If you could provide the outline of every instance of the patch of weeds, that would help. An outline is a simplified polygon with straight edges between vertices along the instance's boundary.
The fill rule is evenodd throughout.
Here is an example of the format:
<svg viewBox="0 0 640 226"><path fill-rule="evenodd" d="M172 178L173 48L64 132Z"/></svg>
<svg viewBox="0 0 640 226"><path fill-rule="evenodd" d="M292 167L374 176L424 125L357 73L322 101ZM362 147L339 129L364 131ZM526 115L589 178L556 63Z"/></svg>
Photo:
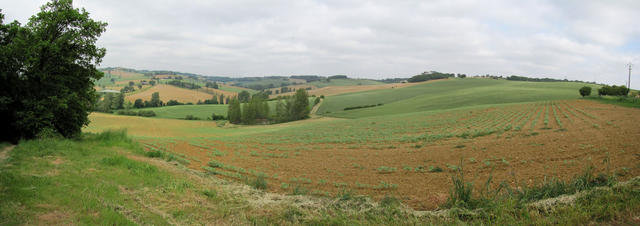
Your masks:
<svg viewBox="0 0 640 226"><path fill-rule="evenodd" d="M225 165L220 162L213 160L212 160L208 162L208 166L212 168L220 168L224 166Z"/></svg>
<svg viewBox="0 0 640 226"><path fill-rule="evenodd" d="M257 189L264 190L268 189L267 188L267 182L264 176L265 175L259 175L251 182L251 186Z"/></svg>
<svg viewBox="0 0 640 226"><path fill-rule="evenodd" d="M162 158L164 157L164 153L162 151L156 150L158 151L148 151L144 153L144 156L152 158Z"/></svg>
<svg viewBox="0 0 640 226"><path fill-rule="evenodd" d="M309 192L307 188L297 185L293 188L292 193L292 195L305 195L309 193L307 192Z"/></svg>
<svg viewBox="0 0 640 226"><path fill-rule="evenodd" d="M387 208L388 207L397 207L401 205L401 201L398 199L394 197L385 195L385 197L380 201L380 205L383 207Z"/></svg>
<svg viewBox="0 0 640 226"><path fill-rule="evenodd" d="M334 187L339 188L347 187L348 186L347 183L343 182L335 182L333 183Z"/></svg>
<svg viewBox="0 0 640 226"><path fill-rule="evenodd" d="M294 207L289 207L283 212L282 217L286 220L293 223L298 221L298 219L304 216L304 213L298 209Z"/></svg>
<svg viewBox="0 0 640 226"><path fill-rule="evenodd" d="M430 166L428 171L432 173L443 172L443 169L438 166Z"/></svg>
<svg viewBox="0 0 640 226"><path fill-rule="evenodd" d="M216 190L212 190L206 189L208 190L203 190L201 193L208 198L216 198L217 196L217 192Z"/></svg>
<svg viewBox="0 0 640 226"><path fill-rule="evenodd" d="M376 169L378 172L379 173L384 174L388 173L392 173L396 171L397 169L394 167L381 166Z"/></svg>
<svg viewBox="0 0 640 226"><path fill-rule="evenodd" d="M459 169L460 167L456 165L451 164L447 164L447 168L452 169L450 170L455 171Z"/></svg>
<svg viewBox="0 0 640 226"><path fill-rule="evenodd" d="M287 189L291 186L289 184L285 183L281 183L281 186L279 186L283 189Z"/></svg>
<svg viewBox="0 0 640 226"><path fill-rule="evenodd" d="M374 186L373 189L380 190L394 190L398 188L398 186L397 184L389 183L382 181L380 181L378 185Z"/></svg>

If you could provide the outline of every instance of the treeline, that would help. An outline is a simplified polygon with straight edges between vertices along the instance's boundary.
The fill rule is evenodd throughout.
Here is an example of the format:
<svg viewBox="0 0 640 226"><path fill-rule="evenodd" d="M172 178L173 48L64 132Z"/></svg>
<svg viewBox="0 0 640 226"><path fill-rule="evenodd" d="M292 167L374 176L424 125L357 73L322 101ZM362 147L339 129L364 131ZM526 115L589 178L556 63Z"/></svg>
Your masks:
<svg viewBox="0 0 640 226"><path fill-rule="evenodd" d="M610 96L625 96L629 94L630 89L625 86L617 86L615 85L611 86L605 85L598 89L598 95L603 96L607 95Z"/></svg>
<svg viewBox="0 0 640 226"><path fill-rule="evenodd" d="M411 83L426 81L439 79L455 77L455 74L451 73L444 73L433 71L429 71L431 72L424 72L418 75L416 75L408 79L407 81Z"/></svg>
<svg viewBox="0 0 640 226"><path fill-rule="evenodd" d="M233 98L230 103L227 116L229 121L236 124L265 124L275 122L284 122L304 119L309 117L310 107L307 92L303 89L299 89L293 97L278 100L276 104L274 115L270 114L270 109L268 105L268 99L263 97L265 95L256 94L252 96L248 102L241 103L239 94L238 98Z"/></svg>
<svg viewBox="0 0 640 226"><path fill-rule="evenodd" d="M348 110L352 110L364 108L369 108L378 106L382 106L384 104L380 103L378 104L369 105L357 106L344 108L343 110L347 111Z"/></svg>
<svg viewBox="0 0 640 226"><path fill-rule="evenodd" d="M172 80L168 82L167 83L167 84L172 85L178 87L189 89L199 89L202 87L199 85L187 82L185 82L177 80Z"/></svg>

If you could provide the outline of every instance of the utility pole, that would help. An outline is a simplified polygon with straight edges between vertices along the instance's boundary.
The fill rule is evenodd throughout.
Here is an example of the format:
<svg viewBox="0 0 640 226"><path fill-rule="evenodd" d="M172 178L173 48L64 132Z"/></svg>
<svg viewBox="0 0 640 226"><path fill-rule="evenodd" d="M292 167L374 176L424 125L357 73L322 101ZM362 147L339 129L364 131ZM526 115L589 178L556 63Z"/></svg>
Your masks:
<svg viewBox="0 0 640 226"><path fill-rule="evenodd" d="M631 72L633 64L631 62L627 64L629 72L628 78L628 82L627 87L629 90L631 89L630 84L630 80Z"/></svg>

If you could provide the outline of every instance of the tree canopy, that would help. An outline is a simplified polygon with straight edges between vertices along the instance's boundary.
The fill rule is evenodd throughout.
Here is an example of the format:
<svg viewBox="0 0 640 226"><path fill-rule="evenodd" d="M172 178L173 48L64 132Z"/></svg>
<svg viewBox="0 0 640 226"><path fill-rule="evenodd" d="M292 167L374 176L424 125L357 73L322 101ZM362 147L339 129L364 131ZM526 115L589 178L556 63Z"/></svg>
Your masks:
<svg viewBox="0 0 640 226"><path fill-rule="evenodd" d="M0 119L2 128L1 139L12 141L31 138L45 134L59 134L65 137L72 137L79 134L83 126L89 124L88 115L96 100L94 81L100 79L103 75L96 67L105 55L107 49L96 47L96 41L106 29L107 23L93 20L85 10L73 8L71 0L54 0L41 7L41 12L30 18L29 22L24 26L16 21L4 25L4 17L0 12Z"/></svg>

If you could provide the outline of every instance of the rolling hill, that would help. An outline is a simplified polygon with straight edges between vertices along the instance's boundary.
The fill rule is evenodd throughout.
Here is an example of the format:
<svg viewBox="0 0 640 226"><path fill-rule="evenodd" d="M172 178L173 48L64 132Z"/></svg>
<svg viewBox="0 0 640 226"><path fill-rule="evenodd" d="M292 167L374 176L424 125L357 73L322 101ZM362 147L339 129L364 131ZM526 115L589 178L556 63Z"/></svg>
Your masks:
<svg viewBox="0 0 640 226"><path fill-rule="evenodd" d="M452 79L434 83L428 83L396 89L384 89L345 94L327 97L318 111L319 114L335 117L355 118L425 111L449 109L457 108L461 106L474 106L550 100L575 99L579 97L578 90L585 83L567 82L521 82L490 79L468 78L466 79ZM344 111L345 108L351 107L384 104L381 106Z"/></svg>
<svg viewBox="0 0 640 226"><path fill-rule="evenodd" d="M151 99L151 95L155 92L160 92L160 99L165 102L172 100L176 100L183 103L195 103L199 100L204 100L212 98L213 94L208 93L201 91L182 88L164 84L159 84L141 92L126 96L125 99L128 101L134 102L136 99L149 100Z"/></svg>

